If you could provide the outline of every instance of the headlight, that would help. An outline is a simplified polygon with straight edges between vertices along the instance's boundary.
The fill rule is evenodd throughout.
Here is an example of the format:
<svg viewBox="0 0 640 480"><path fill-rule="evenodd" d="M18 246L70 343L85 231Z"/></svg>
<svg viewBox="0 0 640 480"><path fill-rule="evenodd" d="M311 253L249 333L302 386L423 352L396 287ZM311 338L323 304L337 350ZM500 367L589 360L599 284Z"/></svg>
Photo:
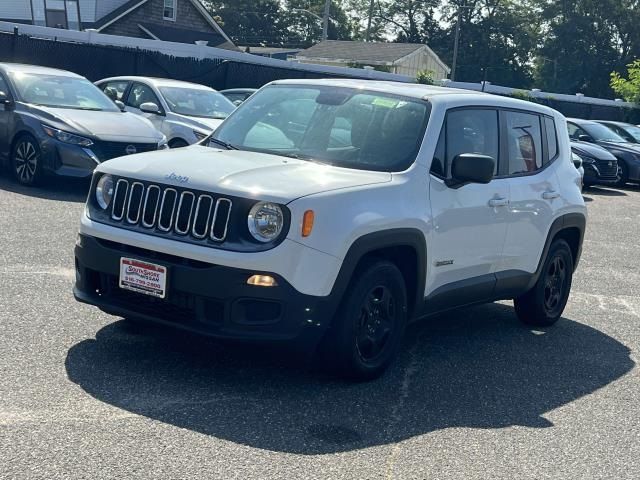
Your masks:
<svg viewBox="0 0 640 480"><path fill-rule="evenodd" d="M261 242L267 242L275 240L282 231L284 220L282 209L277 204L266 202L258 202L252 208L248 216L248 227L250 232L255 239Z"/></svg>
<svg viewBox="0 0 640 480"><path fill-rule="evenodd" d="M209 136L209 134L205 133L203 133L197 130L193 130L193 132L196 138L197 138L197 142L199 142L203 140Z"/></svg>
<svg viewBox="0 0 640 480"><path fill-rule="evenodd" d="M111 175L105 174L99 180L97 184L95 193L97 202L100 207L104 210L106 210L110 204L113 196L114 186L113 178Z"/></svg>
<svg viewBox="0 0 640 480"><path fill-rule="evenodd" d="M169 149L167 138L164 134L162 138L159 142L158 145L158 150Z"/></svg>
<svg viewBox="0 0 640 480"><path fill-rule="evenodd" d="M576 154L582 161L582 163L592 164L596 162L595 158L588 156L584 154Z"/></svg>
<svg viewBox="0 0 640 480"><path fill-rule="evenodd" d="M88 147L93 145L93 141L87 138L77 135L60 130L43 124L42 127L46 134L62 142L80 146L84 147Z"/></svg>

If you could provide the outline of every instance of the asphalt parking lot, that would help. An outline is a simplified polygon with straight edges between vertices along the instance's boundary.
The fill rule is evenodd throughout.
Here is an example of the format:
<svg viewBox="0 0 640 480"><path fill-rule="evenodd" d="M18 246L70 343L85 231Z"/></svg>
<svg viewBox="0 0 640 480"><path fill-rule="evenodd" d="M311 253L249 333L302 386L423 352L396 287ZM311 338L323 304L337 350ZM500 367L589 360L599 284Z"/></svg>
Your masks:
<svg viewBox="0 0 640 480"><path fill-rule="evenodd" d="M585 192L590 218L581 262L564 318L552 329L534 331L519 324L509 302L476 307L434 318L410 330L401 359L381 380L364 384L346 384L294 365L271 349L227 345L186 334L149 327L132 328L117 318L73 301L73 248L87 184L64 181L44 189L24 189L3 175L0 185L0 478L153 478L288 479L593 478L640 479L640 375L637 367L640 339L640 187L621 190L594 188Z"/></svg>

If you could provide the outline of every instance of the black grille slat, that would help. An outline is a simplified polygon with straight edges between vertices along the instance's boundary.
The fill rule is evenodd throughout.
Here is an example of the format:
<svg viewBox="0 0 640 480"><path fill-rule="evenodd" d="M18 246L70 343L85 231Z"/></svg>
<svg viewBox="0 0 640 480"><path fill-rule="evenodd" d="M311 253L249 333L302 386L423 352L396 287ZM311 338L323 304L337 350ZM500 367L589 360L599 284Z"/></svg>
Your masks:
<svg viewBox="0 0 640 480"><path fill-rule="evenodd" d="M197 241L221 243L225 241L228 231L228 225L231 219L232 201L224 197L215 197L209 194L176 187L144 183L140 181L121 178L117 180L112 204L111 219L126 225L143 227L157 234L176 234Z"/></svg>
<svg viewBox="0 0 640 480"><path fill-rule="evenodd" d="M617 161L603 160L597 160L596 165L602 177L617 177Z"/></svg>
<svg viewBox="0 0 640 480"><path fill-rule="evenodd" d="M151 143L110 142L101 141L96 141L91 148L100 160L104 161L118 157L125 156L134 153L142 153L157 150L157 144Z"/></svg>

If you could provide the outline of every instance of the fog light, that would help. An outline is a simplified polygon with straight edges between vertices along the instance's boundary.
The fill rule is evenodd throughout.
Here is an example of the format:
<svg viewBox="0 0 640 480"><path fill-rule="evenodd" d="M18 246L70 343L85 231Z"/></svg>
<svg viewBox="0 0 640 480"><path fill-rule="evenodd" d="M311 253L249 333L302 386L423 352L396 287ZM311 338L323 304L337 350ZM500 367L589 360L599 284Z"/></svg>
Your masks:
<svg viewBox="0 0 640 480"><path fill-rule="evenodd" d="M269 287L273 287L278 285L276 280L272 276L264 275L253 275L247 280L247 284L256 286Z"/></svg>

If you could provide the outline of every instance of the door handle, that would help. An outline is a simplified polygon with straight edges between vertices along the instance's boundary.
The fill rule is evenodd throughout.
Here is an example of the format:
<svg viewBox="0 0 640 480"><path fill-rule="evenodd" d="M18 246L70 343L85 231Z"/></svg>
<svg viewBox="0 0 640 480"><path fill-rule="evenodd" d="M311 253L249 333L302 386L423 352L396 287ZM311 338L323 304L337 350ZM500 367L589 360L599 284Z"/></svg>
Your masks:
<svg viewBox="0 0 640 480"><path fill-rule="evenodd" d="M551 200L559 197L559 193L555 191L546 191L542 193L542 198L547 200Z"/></svg>
<svg viewBox="0 0 640 480"><path fill-rule="evenodd" d="M490 200L489 200L488 204L490 207L494 207L507 206L509 203L508 199L503 197L498 197Z"/></svg>

